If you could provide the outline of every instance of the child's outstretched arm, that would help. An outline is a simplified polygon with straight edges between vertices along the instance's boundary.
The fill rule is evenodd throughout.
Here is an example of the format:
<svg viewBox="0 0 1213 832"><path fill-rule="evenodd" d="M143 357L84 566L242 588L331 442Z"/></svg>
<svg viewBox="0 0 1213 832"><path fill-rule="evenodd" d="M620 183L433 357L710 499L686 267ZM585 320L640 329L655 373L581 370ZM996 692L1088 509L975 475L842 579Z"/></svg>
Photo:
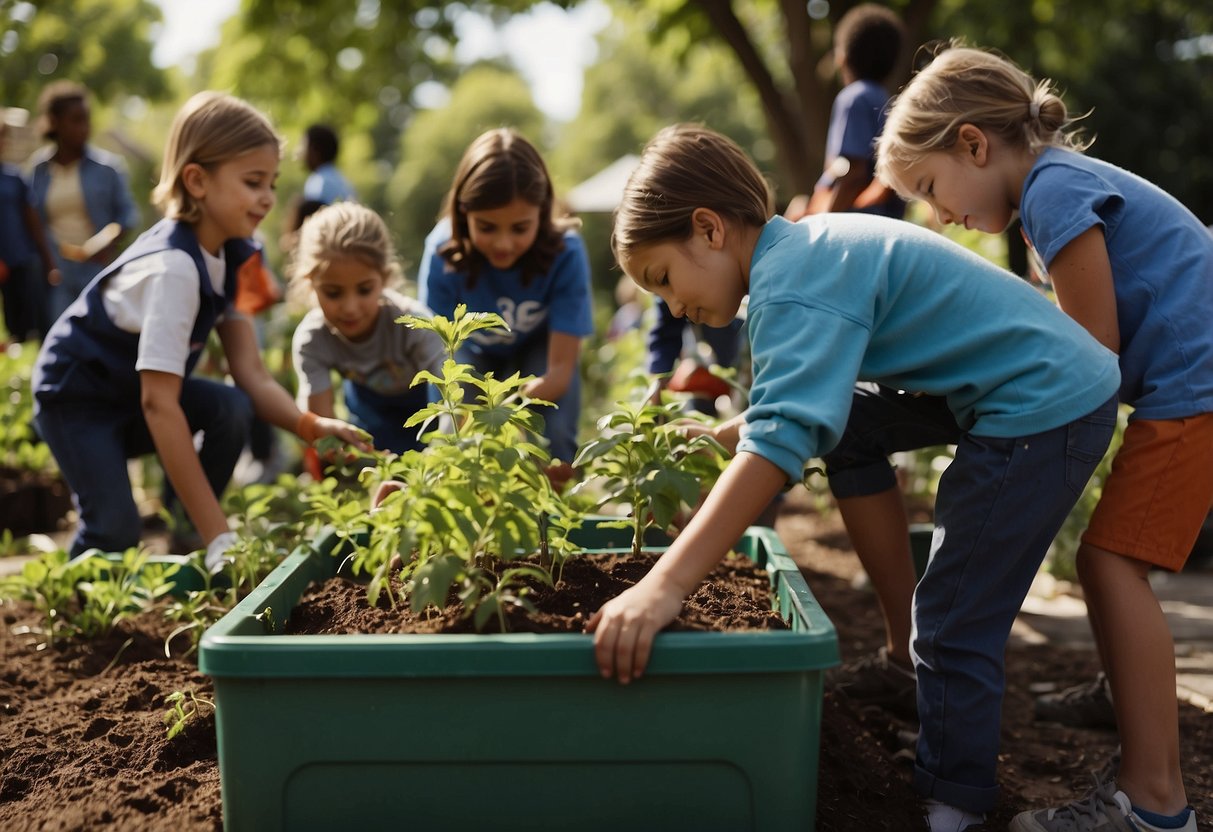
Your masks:
<svg viewBox="0 0 1213 832"><path fill-rule="evenodd" d="M228 531L227 520L206 476L194 447L192 435L185 414L180 405L182 377L171 373L143 369L140 373L141 387L141 405L149 431L164 469L198 534L208 544L219 535Z"/></svg>
<svg viewBox="0 0 1213 832"><path fill-rule="evenodd" d="M578 369L581 340L578 336L552 331L549 336L547 369L543 376L537 377L526 391L529 396L547 401L555 402L567 391L573 376Z"/></svg>
<svg viewBox="0 0 1213 832"><path fill-rule="evenodd" d="M641 581L601 607L587 622L586 631L594 633L595 659L604 678L616 677L625 684L642 675L650 656L653 641L657 633L678 615L683 601L703 580L786 483L788 475L776 465L753 453L741 453L734 458L709 495L704 505L653 568Z"/></svg>
<svg viewBox="0 0 1213 832"><path fill-rule="evenodd" d="M252 327L248 320L239 314L231 314L216 327L227 359L229 370L236 384L250 396L256 413L263 420L299 435L308 443L322 436L334 436L365 452L373 451L362 430L344 421L312 414L310 418L299 410L289 392L278 383L264 366Z"/></svg>

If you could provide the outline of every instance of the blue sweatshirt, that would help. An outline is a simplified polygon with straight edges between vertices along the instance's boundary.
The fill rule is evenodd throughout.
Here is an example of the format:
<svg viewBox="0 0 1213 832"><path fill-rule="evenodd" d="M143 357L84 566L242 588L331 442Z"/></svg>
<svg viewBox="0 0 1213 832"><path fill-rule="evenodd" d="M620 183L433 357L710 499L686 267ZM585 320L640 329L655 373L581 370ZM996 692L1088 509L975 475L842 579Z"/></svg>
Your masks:
<svg viewBox="0 0 1213 832"><path fill-rule="evenodd" d="M762 455L798 482L805 462L833 449L846 426L856 380L874 381L896 389L945 397L961 428L975 435L1007 439L1050 430L1086 415L1116 393L1120 381L1116 356L1027 283L938 234L911 224L873 215L838 213L811 216L795 224L777 216L768 221L757 243L751 263L748 327L753 359L754 383L738 450Z"/></svg>

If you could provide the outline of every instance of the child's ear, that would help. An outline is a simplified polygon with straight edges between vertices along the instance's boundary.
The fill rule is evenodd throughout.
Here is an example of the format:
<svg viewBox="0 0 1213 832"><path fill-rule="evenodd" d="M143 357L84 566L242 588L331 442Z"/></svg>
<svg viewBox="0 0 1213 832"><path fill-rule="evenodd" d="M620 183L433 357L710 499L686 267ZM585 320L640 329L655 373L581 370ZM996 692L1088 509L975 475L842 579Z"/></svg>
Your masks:
<svg viewBox="0 0 1213 832"><path fill-rule="evenodd" d="M966 123L961 125L958 131L957 144L964 154L969 155L978 166L983 166L988 162L989 143L988 138L983 130L972 124Z"/></svg>
<svg viewBox="0 0 1213 832"><path fill-rule="evenodd" d="M196 163L188 163L182 170L181 176L183 185L190 196L196 199L202 199L205 195L206 171L202 166Z"/></svg>
<svg viewBox="0 0 1213 832"><path fill-rule="evenodd" d="M691 217L693 232L704 236L710 247L719 248L723 245L725 233L725 225L721 216L716 212L710 209L701 207L694 210Z"/></svg>

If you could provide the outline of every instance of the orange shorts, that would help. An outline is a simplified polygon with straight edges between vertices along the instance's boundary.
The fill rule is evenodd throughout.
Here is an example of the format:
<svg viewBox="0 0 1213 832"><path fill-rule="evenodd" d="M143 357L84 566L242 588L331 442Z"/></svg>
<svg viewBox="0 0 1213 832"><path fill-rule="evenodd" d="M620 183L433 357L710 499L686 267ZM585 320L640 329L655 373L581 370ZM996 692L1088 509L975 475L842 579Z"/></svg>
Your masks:
<svg viewBox="0 0 1213 832"><path fill-rule="evenodd" d="M1173 571L1180 571L1188 557L1213 502L1213 412L1192 417L1168 420L1134 420L1126 427L1122 445L1115 456L1101 496L1082 539L1084 543Z"/></svg>

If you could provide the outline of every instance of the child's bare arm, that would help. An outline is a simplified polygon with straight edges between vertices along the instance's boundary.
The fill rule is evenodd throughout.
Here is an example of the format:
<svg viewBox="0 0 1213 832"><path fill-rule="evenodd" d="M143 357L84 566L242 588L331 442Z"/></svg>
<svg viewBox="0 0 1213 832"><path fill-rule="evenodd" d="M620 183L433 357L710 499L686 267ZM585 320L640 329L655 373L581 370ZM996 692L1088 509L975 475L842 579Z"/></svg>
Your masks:
<svg viewBox="0 0 1213 832"><path fill-rule="evenodd" d="M141 404L148 428L165 471L195 528L204 541L208 543L220 534L228 531L227 519L207 479L195 450L187 419L180 405L182 378L171 373L145 370L140 372L141 386Z"/></svg>
<svg viewBox="0 0 1213 832"><path fill-rule="evenodd" d="M1099 341L1114 352L1119 352L1120 343L1114 284L1103 229L1096 225L1075 238L1060 250L1049 265L1048 272L1061 309L1083 326Z"/></svg>
<svg viewBox="0 0 1213 832"><path fill-rule="evenodd" d="M587 623L586 631L595 633L595 654L600 671L604 677L616 676L622 684L641 676L647 664L655 635L678 615L683 601L702 581L785 484L788 476L776 465L753 453L743 453L734 458L709 495L703 507L644 579L597 610Z"/></svg>
<svg viewBox="0 0 1213 832"><path fill-rule="evenodd" d="M288 391L279 384L264 366L251 324L242 315L232 315L216 327L227 359L229 372L237 385L249 395L258 416L265 421L296 433L309 442L321 436L332 435L364 451L373 450L362 431L346 422L321 414L314 414L320 418L309 417L310 423L305 425L301 412Z"/></svg>
<svg viewBox="0 0 1213 832"><path fill-rule="evenodd" d="M308 410L322 417L334 418L335 414L335 405L333 389L331 387L323 391L310 394L307 399Z"/></svg>
<svg viewBox="0 0 1213 832"><path fill-rule="evenodd" d="M543 376L537 378L526 392L529 396L547 401L556 401L567 391L574 373L578 371L578 363L581 341L579 337L564 333L552 332L549 337L547 370Z"/></svg>

